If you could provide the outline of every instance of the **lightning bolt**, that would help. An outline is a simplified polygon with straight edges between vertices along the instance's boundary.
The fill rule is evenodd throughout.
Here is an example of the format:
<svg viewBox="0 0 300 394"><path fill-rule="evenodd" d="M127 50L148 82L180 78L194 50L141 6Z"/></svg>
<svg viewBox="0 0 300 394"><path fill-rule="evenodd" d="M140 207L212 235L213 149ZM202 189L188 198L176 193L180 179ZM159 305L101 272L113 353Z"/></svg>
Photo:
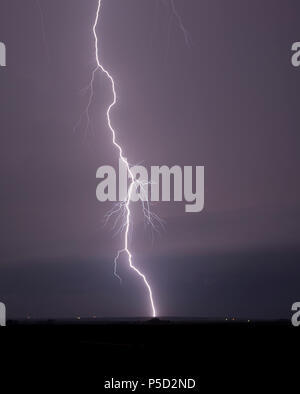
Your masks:
<svg viewBox="0 0 300 394"><path fill-rule="evenodd" d="M105 74L111 85L113 99L106 111L106 117L108 126L112 135L112 142L119 154L119 158L126 167L130 178L130 184L127 193L126 201L120 206L124 208L125 215L124 230L124 247L118 251L114 261L114 274L121 281L120 277L117 273L117 263L119 258L122 253L126 254L128 261L129 267L142 279L147 290L151 307L152 315L154 318L156 315L156 311L153 299L152 289L146 277L134 264L132 254L129 248L129 234L131 223L131 213L130 204L132 193L135 187L141 187L145 186L137 179L135 177L126 158L123 153L123 149L116 139L116 133L111 121L111 112L117 101L117 97L114 80L112 76L109 72L103 65L100 60L99 51L99 41L97 33L97 27L99 22L102 0L98 0L98 2L95 19L93 26L93 31L95 46L95 57L97 66L93 71L89 86L90 90L90 94L88 104L86 109L87 127L88 127L90 120L90 107L93 101L94 93L94 86L95 76L98 71L100 71ZM143 209L146 214L147 218L150 222L152 221L150 212L147 205L143 204Z"/></svg>

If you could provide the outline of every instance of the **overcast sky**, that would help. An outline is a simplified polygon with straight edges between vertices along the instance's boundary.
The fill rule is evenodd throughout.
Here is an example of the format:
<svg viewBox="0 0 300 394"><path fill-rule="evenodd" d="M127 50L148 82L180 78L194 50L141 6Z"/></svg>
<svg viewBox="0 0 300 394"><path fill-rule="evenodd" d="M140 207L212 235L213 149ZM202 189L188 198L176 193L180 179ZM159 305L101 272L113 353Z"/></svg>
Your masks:
<svg viewBox="0 0 300 394"><path fill-rule="evenodd" d="M300 41L300 6L298 0L173 0L191 39L191 45L187 46L168 0L104 0L98 29L101 59L116 80L118 103L111 116L127 158L132 164L155 165L205 165L205 209L199 213L184 213L184 203L156 203L152 210L167 222L164 230L152 240L151 233L145 229L137 204L131 246L136 264L146 273L153 289L159 315L196 316L290 317L291 304L300 299L299 274L300 241L299 132L300 70L290 64L292 42ZM0 40L7 46L7 67L0 68L0 181L1 230L0 245L0 300L6 303L8 317L60 317L77 315L118 316L149 315L150 307L144 286L127 267L125 260L120 259L120 274L124 279L122 287L113 275L113 260L123 238L114 235L111 223L103 227L104 216L112 204L96 201L96 169L102 165L117 165L117 155L111 144L111 137L105 122L105 111L111 100L110 85L103 74L96 77L91 127L86 134L84 120L74 129L88 100L86 88L95 63L92 30L97 4L97 0L0 0Z"/></svg>

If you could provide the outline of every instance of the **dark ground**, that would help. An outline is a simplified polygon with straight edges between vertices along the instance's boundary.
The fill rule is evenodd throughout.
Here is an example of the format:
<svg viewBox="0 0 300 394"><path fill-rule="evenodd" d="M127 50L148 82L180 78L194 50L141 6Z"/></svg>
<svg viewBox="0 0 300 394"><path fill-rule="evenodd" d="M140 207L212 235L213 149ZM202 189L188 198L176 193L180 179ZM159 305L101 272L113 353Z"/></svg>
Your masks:
<svg viewBox="0 0 300 394"><path fill-rule="evenodd" d="M28 386L31 391L44 392L45 388L51 387L54 393L59 392L64 384L68 390L82 388L85 392L90 390L102 393L104 380L111 378L141 379L149 377L160 378L177 377L197 379L198 391L205 388L232 391L243 391L247 388L260 392L265 387L269 393L274 384L278 390L281 386L287 393L289 385L296 384L297 361L293 355L298 354L300 329L293 327L289 321L254 322L232 321L206 321L187 322L155 321L106 322L81 321L76 323L71 321L25 322L9 322L1 337L1 349L5 344L5 352L1 354L6 378L10 383L10 388L23 389ZM15 379L8 379L6 373L12 373Z"/></svg>

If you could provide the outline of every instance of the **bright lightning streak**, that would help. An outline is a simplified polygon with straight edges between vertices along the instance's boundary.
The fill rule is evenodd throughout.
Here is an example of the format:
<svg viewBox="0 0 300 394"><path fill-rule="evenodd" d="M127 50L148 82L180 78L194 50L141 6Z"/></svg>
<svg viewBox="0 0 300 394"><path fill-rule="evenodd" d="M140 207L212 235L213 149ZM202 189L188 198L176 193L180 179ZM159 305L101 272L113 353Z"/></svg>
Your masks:
<svg viewBox="0 0 300 394"><path fill-rule="evenodd" d="M103 72L110 81L113 95L113 100L107 110L106 115L108 126L112 134L112 140L113 144L118 150L120 159L126 167L131 180L127 194L127 198L124 204L126 214L125 219L124 248L118 251L116 258L114 260L114 274L121 280L120 276L117 273L117 263L118 259L122 253L126 253L130 268L140 277L141 277L148 291L152 312L152 316L156 317L156 311L153 299L152 290L146 277L133 263L132 255L129 249L128 241L131 219L130 201L132 196L133 188L138 186L142 187L143 185L135 178L127 160L124 156L122 148L116 140L116 134L111 122L111 111L117 101L117 97L114 80L110 73L104 67L100 61L98 45L98 38L96 30L98 25L102 0L98 0L96 15L93 27L93 31L95 42L95 55L97 66L93 71L89 87L90 87L90 96L86 111L87 120L89 125L89 111L93 100L94 92L93 88L96 72L100 70ZM143 210L149 215L149 209L145 208L143 203ZM151 216L147 217L151 222Z"/></svg>

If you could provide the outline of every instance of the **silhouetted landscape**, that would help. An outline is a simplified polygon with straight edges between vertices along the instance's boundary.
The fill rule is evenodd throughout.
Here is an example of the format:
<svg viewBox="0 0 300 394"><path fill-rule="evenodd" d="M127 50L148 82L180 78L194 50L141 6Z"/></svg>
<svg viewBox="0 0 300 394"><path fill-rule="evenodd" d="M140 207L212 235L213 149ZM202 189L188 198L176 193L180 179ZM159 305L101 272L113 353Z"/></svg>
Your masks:
<svg viewBox="0 0 300 394"><path fill-rule="evenodd" d="M87 362L86 370L98 376L105 372L98 366L104 363L106 371L110 371L110 375L114 376L125 373L135 376L164 373L193 374L207 380L213 377L213 372L216 365L226 365L229 357L238 360L244 358L254 357L256 361L256 366L263 365L265 357L275 361L279 351L287 351L296 339L297 331L288 320L259 321L214 319L190 319L170 318L148 319L144 318L132 319L108 319L86 318L81 317L80 320L75 318L62 320L11 320L7 322L10 330L12 348L24 357L24 363L28 354L34 354L37 360L47 354L57 359L57 353L62 358L57 361L64 366L64 360L68 360L80 374L82 366ZM243 364L236 363L235 368L240 374L244 373ZM204 377L202 373L203 364L208 371ZM258 359L257 354L258 348L262 356Z"/></svg>

